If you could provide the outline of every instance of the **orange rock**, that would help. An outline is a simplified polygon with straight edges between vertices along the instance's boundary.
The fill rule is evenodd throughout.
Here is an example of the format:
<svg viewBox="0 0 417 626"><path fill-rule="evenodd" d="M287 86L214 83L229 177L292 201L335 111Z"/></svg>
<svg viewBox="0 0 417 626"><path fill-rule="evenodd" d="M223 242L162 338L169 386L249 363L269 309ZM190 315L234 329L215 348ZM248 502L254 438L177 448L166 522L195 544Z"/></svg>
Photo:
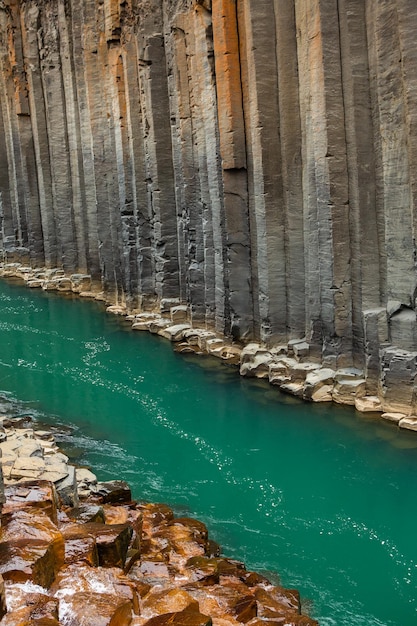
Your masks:
<svg viewBox="0 0 417 626"><path fill-rule="evenodd" d="M53 585L51 588L51 592L58 597L65 600L74 594L81 595L79 594L100 593L117 597L129 602L135 613L139 613L139 601L138 594L135 583L125 576L122 570L118 568L92 568L87 566L71 565L66 567L59 572Z"/></svg>
<svg viewBox="0 0 417 626"><path fill-rule="evenodd" d="M198 612L199 608L198 602L189 594L185 590L179 589L172 589L162 590L158 587L151 590L143 600L142 605L143 614L152 616L156 615L183 611L186 609L191 609Z"/></svg>
<svg viewBox="0 0 417 626"><path fill-rule="evenodd" d="M84 592L65 597L65 609L64 618L66 626L108 626L129 626L132 619L132 605L130 601L122 597L118 597L114 595L90 592Z"/></svg>
<svg viewBox="0 0 417 626"><path fill-rule="evenodd" d="M62 529L66 544L68 543L68 554L76 554L77 550L81 550L80 555L83 555L83 542L84 545L86 560L90 561L89 553L92 548L91 539L95 542L97 548L98 560L99 565L106 567L124 567L128 548L133 532L132 527L128 524L109 525L98 523L89 523L85 524L73 524Z"/></svg>
<svg viewBox="0 0 417 626"><path fill-rule="evenodd" d="M0 572L5 580L16 582L24 582L29 580L47 589L52 583L55 577L58 566L53 544L24 539L11 542L6 542L0 543Z"/></svg>
<svg viewBox="0 0 417 626"><path fill-rule="evenodd" d="M255 596L259 603L271 609L278 605L283 606L287 609L292 609L300 613L301 606L299 594L297 590L286 589L278 586L270 586L265 588L258 587L255 591Z"/></svg>
<svg viewBox="0 0 417 626"><path fill-rule="evenodd" d="M146 535L151 535L154 529L162 524L174 520L174 514L171 508L164 504L158 504L149 503L145 504L138 504L136 508L143 514L143 530Z"/></svg>
<svg viewBox="0 0 417 626"><path fill-rule="evenodd" d="M59 618L58 614L59 600L48 595L37 593L28 593L21 590L20 596L20 604L16 608L16 602L19 602L15 597L14 602L13 610L4 617L2 621L2 626L59 626Z"/></svg>
<svg viewBox="0 0 417 626"><path fill-rule="evenodd" d="M62 534L48 516L40 511L32 515L23 509L10 512L3 517L3 526L0 531L1 542L0 547L0 572L6 579L20 582L30 580L44 587L48 587L54 579L55 575L64 562L64 540Z"/></svg>
<svg viewBox="0 0 417 626"><path fill-rule="evenodd" d="M202 614L197 611L189 610L188 609L184 611L164 614L156 616L145 622L146 626L211 626L212 622L211 617Z"/></svg>

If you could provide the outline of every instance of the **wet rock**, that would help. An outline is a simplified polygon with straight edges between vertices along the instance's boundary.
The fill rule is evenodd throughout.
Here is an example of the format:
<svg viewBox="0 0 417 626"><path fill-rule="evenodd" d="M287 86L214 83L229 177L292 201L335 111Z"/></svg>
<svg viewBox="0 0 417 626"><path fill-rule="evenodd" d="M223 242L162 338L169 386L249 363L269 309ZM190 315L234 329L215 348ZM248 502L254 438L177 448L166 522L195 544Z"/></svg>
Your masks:
<svg viewBox="0 0 417 626"><path fill-rule="evenodd" d="M148 617L153 617L154 615L178 612L188 609L198 612L199 608L198 602L188 593L182 589L163 589L161 590L159 586L155 586L146 596L143 600L142 605L142 613Z"/></svg>
<svg viewBox="0 0 417 626"><path fill-rule="evenodd" d="M244 623L256 616L257 608L255 597L251 594L246 586L241 583L235 586L226 584L209 586L193 585L186 585L184 588L190 595L198 601L200 607L200 611L214 618L219 618L226 619L231 618Z"/></svg>
<svg viewBox="0 0 417 626"><path fill-rule="evenodd" d="M63 504L70 506L77 506L79 502L78 489L78 484L76 478L76 471L74 467L70 465L66 466L67 472L67 476L63 478L56 481L56 488L60 498Z"/></svg>
<svg viewBox="0 0 417 626"><path fill-rule="evenodd" d="M57 561L55 550L52 544L30 540L15 539L14 541L4 542L0 543L0 573L6 581L19 582L31 581L42 587L47 588L51 585L55 577L57 571L62 563Z"/></svg>
<svg viewBox="0 0 417 626"><path fill-rule="evenodd" d="M103 507L96 505L92 505L86 504L81 506L72 508L66 512L69 518L81 524L91 522L98 522L105 523L105 516L104 512Z"/></svg>
<svg viewBox="0 0 417 626"><path fill-rule="evenodd" d="M93 495L95 500L101 503L123 503L131 501L131 493L130 486L124 481L112 481L108 482L98 482Z"/></svg>
<svg viewBox="0 0 417 626"><path fill-rule="evenodd" d="M161 503L147 503L149 504L137 505L137 509L142 512L143 518L143 531L148 535L152 533L155 528L162 524L174 520L174 511L168 506Z"/></svg>
<svg viewBox="0 0 417 626"><path fill-rule="evenodd" d="M59 626L59 600L50 596L40 593L22 593L19 604L15 598L12 612L8 613L5 618L1 621L2 626Z"/></svg>
<svg viewBox="0 0 417 626"><path fill-rule="evenodd" d="M83 524L74 524L63 528L62 531L66 546L68 543L68 558L73 555L79 554L81 555L86 554L81 559L89 561L93 558L91 550L92 540L96 544L99 565L103 567L118 567L123 568L125 564L127 552L133 533L132 527L128 524L108 525L100 523L87 523Z"/></svg>
<svg viewBox="0 0 417 626"><path fill-rule="evenodd" d="M3 420L3 424L2 424L4 428L21 428L25 426L30 426L28 425L32 423L32 420L31 416L22 416L18 417L14 417L4 418Z"/></svg>
<svg viewBox="0 0 417 626"><path fill-rule="evenodd" d="M298 594L284 589L275 588L268 591L265 589L259 587L255 589L254 594L258 604L258 616L270 618L274 612L276 614L284 613L290 610L300 613L300 602Z"/></svg>
<svg viewBox="0 0 417 626"><path fill-rule="evenodd" d="M129 626L132 619L132 605L130 601L117 596L108 594L91 592L84 592L68 596L61 603L60 619L67 626Z"/></svg>
<svg viewBox="0 0 417 626"><path fill-rule="evenodd" d="M203 584L212 585L219 582L219 568L217 559L200 556L192 557L185 563L185 568L190 574L189 578L190 582L199 582Z"/></svg>
<svg viewBox="0 0 417 626"><path fill-rule="evenodd" d="M135 584L125 576L122 570L118 568L92 568L87 566L77 565L70 565L59 572L50 592L66 602L73 596L80 596L80 594L85 594L98 593L106 595L107 598L116 597L130 603L131 608L135 613L139 613L139 602L138 595Z"/></svg>
<svg viewBox="0 0 417 626"><path fill-rule="evenodd" d="M78 563L85 564L96 568L99 564L99 557L95 538L88 535L82 534L82 536L76 536L70 533L69 537L64 529L63 533L65 541L65 555L64 560L67 565Z"/></svg>
<svg viewBox="0 0 417 626"><path fill-rule="evenodd" d="M212 618L197 611L187 609L183 611L164 614L153 617L144 623L144 626L212 626Z"/></svg>
<svg viewBox="0 0 417 626"><path fill-rule="evenodd" d="M51 482L45 481L26 481L18 484L8 485L5 489L6 502L3 508L3 513L8 513L15 510L24 509L34 514L40 512L45 513L55 524L57 520L58 499L55 487Z"/></svg>
<svg viewBox="0 0 417 626"><path fill-rule="evenodd" d="M0 547L0 571L6 579L20 582L24 580L32 579L35 583L48 587L54 579L56 573L64 561L64 541L61 533L47 515L39 512L35 514L22 510L16 510L3 516L3 525L0 531L1 542Z"/></svg>
<svg viewBox="0 0 417 626"><path fill-rule="evenodd" d="M269 618L265 618L257 617L248 622L248 626L319 626L318 622L308 617L303 615L299 615L291 612L288 612L284 614L278 614L273 617Z"/></svg>
<svg viewBox="0 0 417 626"><path fill-rule="evenodd" d="M158 584L164 580L169 580L171 576L171 571L165 561L156 561L149 559L142 559L141 562L133 565L129 571L129 576L132 580L139 581L143 584L150 585Z"/></svg>

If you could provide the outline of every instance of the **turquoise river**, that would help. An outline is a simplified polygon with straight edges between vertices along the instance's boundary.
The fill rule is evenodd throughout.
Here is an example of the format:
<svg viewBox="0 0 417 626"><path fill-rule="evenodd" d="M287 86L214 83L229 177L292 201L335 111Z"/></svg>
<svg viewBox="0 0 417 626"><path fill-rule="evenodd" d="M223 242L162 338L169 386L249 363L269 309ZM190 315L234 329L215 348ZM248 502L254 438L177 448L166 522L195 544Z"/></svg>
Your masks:
<svg viewBox="0 0 417 626"><path fill-rule="evenodd" d="M144 333L132 332L122 319L105 314L101 304L34 291L0 280L0 411L23 413L50 424L72 426L59 437L60 443L77 463L90 465L101 479L123 478L131 484L135 497L170 503L177 511L200 518L208 525L211 536L222 545L224 554L245 561L249 569L279 574L283 585L299 588L305 601L304 610L319 619L321 626L414 626L417 622L417 433L406 433L376 418L361 416L349 407L304 404L260 382L241 379L234 369L204 357L178 355L166 340Z"/></svg>

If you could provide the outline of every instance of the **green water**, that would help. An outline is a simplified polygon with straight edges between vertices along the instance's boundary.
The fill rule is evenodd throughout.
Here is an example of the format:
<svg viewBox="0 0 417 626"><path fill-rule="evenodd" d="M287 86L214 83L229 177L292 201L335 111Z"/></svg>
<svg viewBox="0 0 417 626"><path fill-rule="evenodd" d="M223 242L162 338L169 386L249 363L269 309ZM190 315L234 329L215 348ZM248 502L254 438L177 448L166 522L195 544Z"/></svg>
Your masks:
<svg viewBox="0 0 417 626"><path fill-rule="evenodd" d="M303 404L259 382L242 380L234 370L207 358L176 355L167 341L145 333L133 333L120 319L106 315L98 304L55 296L0 282L0 389L4 404L16 413L28 412L44 422L74 425L75 431L62 436L62 443L81 462L90 464L101 479L124 478L132 485L135 497L166 502L208 523L211 536L222 544L225 554L245 561L249 568L280 573L283 585L298 587L306 601L305 609L319 619L322 626L409 626L417 624L417 496L417 434L405 433L374 418L365 418L344 407Z"/></svg>

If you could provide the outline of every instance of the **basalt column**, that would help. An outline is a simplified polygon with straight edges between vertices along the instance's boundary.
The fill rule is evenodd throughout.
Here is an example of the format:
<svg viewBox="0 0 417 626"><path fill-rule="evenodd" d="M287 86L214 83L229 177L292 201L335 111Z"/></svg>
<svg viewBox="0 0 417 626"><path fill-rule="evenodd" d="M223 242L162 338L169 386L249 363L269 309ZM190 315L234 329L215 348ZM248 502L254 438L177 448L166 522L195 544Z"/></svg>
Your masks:
<svg viewBox="0 0 417 626"><path fill-rule="evenodd" d="M325 366L338 376L365 377L361 393L381 399L383 409L417 411L416 237L417 61L414 42L417 29L417 9L411 0L39 0L1 0L0 5L0 245L3 263L19 262L34 267L56 268L67 275L91 276L91 293L133 311L167 311L176 304L186 305L188 321L242 344L250 342Z"/></svg>

